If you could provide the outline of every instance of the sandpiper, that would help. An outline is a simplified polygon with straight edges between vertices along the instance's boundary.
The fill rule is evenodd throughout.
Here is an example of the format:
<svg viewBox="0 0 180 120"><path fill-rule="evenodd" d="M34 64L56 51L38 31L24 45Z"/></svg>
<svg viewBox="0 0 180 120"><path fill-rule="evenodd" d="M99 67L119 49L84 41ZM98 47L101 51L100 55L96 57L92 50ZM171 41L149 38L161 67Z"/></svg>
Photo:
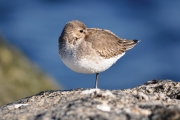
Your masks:
<svg viewBox="0 0 180 120"><path fill-rule="evenodd" d="M59 53L62 60L65 65L72 70L79 73L92 74L96 74L95 87L96 88L98 88L98 77L99 73L104 71L108 69L110 67L119 59L124 55L126 51L134 47L139 41L140 40L129 40L123 39L115 35L115 34L108 30L96 28L86 28L85 24L77 20L73 20L73 21L68 22L65 26L59 38Z"/></svg>

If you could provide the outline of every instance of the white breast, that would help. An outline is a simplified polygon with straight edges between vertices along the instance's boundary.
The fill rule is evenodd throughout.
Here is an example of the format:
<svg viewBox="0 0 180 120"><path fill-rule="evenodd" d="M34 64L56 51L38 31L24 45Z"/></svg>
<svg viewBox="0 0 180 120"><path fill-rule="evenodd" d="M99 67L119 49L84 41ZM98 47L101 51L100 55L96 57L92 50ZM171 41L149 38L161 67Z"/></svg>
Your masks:
<svg viewBox="0 0 180 120"><path fill-rule="evenodd" d="M125 53L122 54L114 57L112 57L108 59L103 58L100 56L85 56L81 59L77 59L80 57L78 57L74 54L72 54L72 51L70 51L63 57L61 57L62 60L65 65L72 70L76 72L81 73L89 74L98 73L102 72L106 70L114 64L118 59L122 57Z"/></svg>

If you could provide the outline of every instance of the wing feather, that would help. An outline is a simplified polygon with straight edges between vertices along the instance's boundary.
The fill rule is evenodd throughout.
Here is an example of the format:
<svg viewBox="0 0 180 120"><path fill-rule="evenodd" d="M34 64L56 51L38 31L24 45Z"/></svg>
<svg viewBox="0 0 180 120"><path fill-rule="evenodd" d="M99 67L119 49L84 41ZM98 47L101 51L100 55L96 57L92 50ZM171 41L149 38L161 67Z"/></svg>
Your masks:
<svg viewBox="0 0 180 120"><path fill-rule="evenodd" d="M128 40L117 37L115 34L108 30L99 29L95 28L88 28L87 30L87 34L85 39L86 41L90 41L92 44L92 48L96 50L97 53L101 56L105 58L109 58L115 56L116 56L125 52L125 51L130 49L134 47L138 41L139 40Z"/></svg>

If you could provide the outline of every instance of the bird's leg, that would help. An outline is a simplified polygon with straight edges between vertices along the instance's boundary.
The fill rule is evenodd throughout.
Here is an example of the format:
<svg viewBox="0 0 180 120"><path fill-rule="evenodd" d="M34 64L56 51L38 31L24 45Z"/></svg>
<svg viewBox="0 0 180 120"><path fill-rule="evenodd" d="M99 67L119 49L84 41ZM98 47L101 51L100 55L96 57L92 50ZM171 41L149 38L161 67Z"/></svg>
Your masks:
<svg viewBox="0 0 180 120"><path fill-rule="evenodd" d="M96 78L95 85L95 89L99 88L98 87L98 77L99 73L96 73Z"/></svg>

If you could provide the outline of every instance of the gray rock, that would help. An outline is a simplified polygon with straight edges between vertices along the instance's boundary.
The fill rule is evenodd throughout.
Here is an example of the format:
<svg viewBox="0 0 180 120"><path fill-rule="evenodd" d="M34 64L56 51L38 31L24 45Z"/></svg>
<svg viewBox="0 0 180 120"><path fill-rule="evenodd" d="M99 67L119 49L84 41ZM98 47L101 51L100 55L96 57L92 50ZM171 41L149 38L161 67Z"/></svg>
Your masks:
<svg viewBox="0 0 180 120"><path fill-rule="evenodd" d="M0 107L0 118L3 120L65 120L180 120L180 83L169 80L152 80L144 84L132 89L118 90L81 89L70 90L64 91L59 91L55 90L42 92L38 94L25 98L9 104L5 106Z"/></svg>

